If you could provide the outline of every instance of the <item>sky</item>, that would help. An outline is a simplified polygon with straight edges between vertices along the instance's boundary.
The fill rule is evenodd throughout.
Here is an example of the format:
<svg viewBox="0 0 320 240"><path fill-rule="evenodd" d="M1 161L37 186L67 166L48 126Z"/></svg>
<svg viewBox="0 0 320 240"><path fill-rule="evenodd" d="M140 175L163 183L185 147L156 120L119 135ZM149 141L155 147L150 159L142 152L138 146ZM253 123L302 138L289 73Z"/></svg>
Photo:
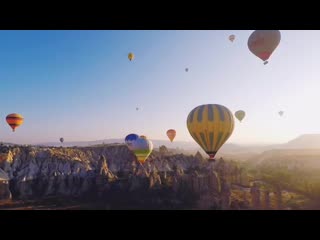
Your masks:
<svg viewBox="0 0 320 240"><path fill-rule="evenodd" d="M114 138L123 138L130 133L145 135L150 139L167 139L166 130L173 127L177 132L176 141L193 141L186 127L186 119L191 110L201 104L222 104L234 112L241 109L246 111L246 116L242 123L236 122L234 132L227 142L241 144L264 143L284 143L302 134L313 133L320 133L320 114L318 110L320 82L320 52L319 43L320 31L303 31L281 30L281 42L270 58L267 66L249 51L247 44L248 38L253 31L241 30L180 31L176 30L158 31L112 31L106 30L96 31L44 30L32 31L0 31L0 130L0 141L28 144L58 141L61 136L67 141L89 141ZM25 119L24 124L12 132L5 119L8 113L21 113ZM129 52L135 53L135 59L130 62L127 57ZM233 33L237 36L232 44L227 38ZM278 115L280 109L285 112L283 118Z"/></svg>

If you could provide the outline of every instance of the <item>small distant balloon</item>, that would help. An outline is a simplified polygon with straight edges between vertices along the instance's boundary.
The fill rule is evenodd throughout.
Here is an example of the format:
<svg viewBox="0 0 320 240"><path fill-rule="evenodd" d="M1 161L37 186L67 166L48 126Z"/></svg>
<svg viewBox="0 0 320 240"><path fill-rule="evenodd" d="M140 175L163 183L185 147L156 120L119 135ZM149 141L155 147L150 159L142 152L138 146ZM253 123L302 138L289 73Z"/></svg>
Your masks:
<svg viewBox="0 0 320 240"><path fill-rule="evenodd" d="M22 125L24 121L24 119L22 115L16 113L12 113L12 114L7 115L6 120L9 126L11 127L13 132L14 132L16 128Z"/></svg>
<svg viewBox="0 0 320 240"><path fill-rule="evenodd" d="M131 61L134 60L135 57L133 53L129 53L128 55L128 59Z"/></svg>
<svg viewBox="0 0 320 240"><path fill-rule="evenodd" d="M64 142L64 138L60 138L60 142L63 143Z"/></svg>
<svg viewBox="0 0 320 240"><path fill-rule="evenodd" d="M239 110L235 112L235 115L236 117L240 122L244 119L245 115L245 111L241 110Z"/></svg>
<svg viewBox="0 0 320 240"><path fill-rule="evenodd" d="M283 116L284 112L285 111L280 111L277 113L281 116Z"/></svg>
<svg viewBox="0 0 320 240"><path fill-rule="evenodd" d="M229 36L229 39L232 43L235 39L235 34L234 36L233 34Z"/></svg>
<svg viewBox="0 0 320 240"><path fill-rule="evenodd" d="M190 70L187 68L185 68L185 71L188 72Z"/></svg>
<svg viewBox="0 0 320 240"><path fill-rule="evenodd" d="M168 129L166 133L170 141L173 142L174 139L176 135L176 131L173 129L169 129L169 131Z"/></svg>

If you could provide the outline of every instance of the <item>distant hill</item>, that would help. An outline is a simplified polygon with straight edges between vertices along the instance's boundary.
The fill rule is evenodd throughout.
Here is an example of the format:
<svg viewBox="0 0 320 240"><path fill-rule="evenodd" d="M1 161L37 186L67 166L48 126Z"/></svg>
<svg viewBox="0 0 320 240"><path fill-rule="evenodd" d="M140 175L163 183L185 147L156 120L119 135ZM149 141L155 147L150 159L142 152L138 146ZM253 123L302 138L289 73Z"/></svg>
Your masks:
<svg viewBox="0 0 320 240"><path fill-rule="evenodd" d="M222 147L220 151L227 153L263 153L267 151L274 150L281 150L279 151L274 151L276 152L280 152L282 150L293 150L302 151L304 152L309 150L320 150L320 134L303 134L292 140L288 142L283 144L265 145L251 145L247 146L243 145L236 145L232 146L232 144L228 144Z"/></svg>
<svg viewBox="0 0 320 240"><path fill-rule="evenodd" d="M288 148L305 149L320 149L320 134L304 134L290 141L286 144L283 145Z"/></svg>
<svg viewBox="0 0 320 240"><path fill-rule="evenodd" d="M194 154L199 150L203 155L204 153L203 151L196 142L190 141L192 142L182 141L175 141L171 143L169 140L157 140L151 139L152 143L156 149L163 145L164 145L169 149L175 150L175 152L187 153ZM56 146L73 147L75 146L79 147L92 146L104 144L124 144L124 139L103 139L105 140L89 141L65 142L62 144L59 142L51 142L36 144L39 146L53 146L58 147ZM238 154L243 153L260 153L264 151L266 146L252 145L241 145L228 143L223 145L219 152L223 154L226 153Z"/></svg>
<svg viewBox="0 0 320 240"><path fill-rule="evenodd" d="M320 149L313 149L307 148L309 149L287 149L269 150L262 153L258 155L252 156L248 159L248 163L254 164L256 166L262 165L275 166L283 166L283 164L288 165L288 166L293 163L295 164L299 164L300 168L302 166L307 167L320 168Z"/></svg>
<svg viewBox="0 0 320 240"><path fill-rule="evenodd" d="M259 154L269 150L286 149L320 149L320 134L304 134L288 142L289 143L270 145L244 145L228 143L222 146L219 152L219 155L230 155L242 155ZM159 148L159 146L164 145L168 148L172 149L190 152L194 153L200 149L199 145L193 141L188 142L186 141L175 141L172 143L168 140L159 140L151 139L153 143L155 148ZM68 147L78 146L79 147L90 146L104 144L115 144L113 143L123 144L125 140L121 139L103 139L105 140L89 141L65 142L64 141L63 146ZM44 146L61 146L61 142L50 142L46 143L37 144L37 145Z"/></svg>
<svg viewBox="0 0 320 240"><path fill-rule="evenodd" d="M79 146L90 146L104 144L113 144L115 143L122 144L124 143L124 139L103 139L105 140L89 141L85 141L69 142L65 142L62 144L59 142L55 142L41 143L36 145L55 146L60 146L62 145L66 147ZM198 149L200 147L194 142L180 141L176 141L172 143L168 140L157 140L151 139L155 148L157 148L162 145L164 145L168 147L169 148L181 148L190 150L194 149Z"/></svg>
<svg viewBox="0 0 320 240"><path fill-rule="evenodd" d="M249 161L256 164L266 163L270 164L274 162L276 164L285 161L302 161L305 165L309 165L315 167L320 167L320 134L305 134L300 136L284 144L275 145L266 147L265 151L264 151L258 155L252 156Z"/></svg>

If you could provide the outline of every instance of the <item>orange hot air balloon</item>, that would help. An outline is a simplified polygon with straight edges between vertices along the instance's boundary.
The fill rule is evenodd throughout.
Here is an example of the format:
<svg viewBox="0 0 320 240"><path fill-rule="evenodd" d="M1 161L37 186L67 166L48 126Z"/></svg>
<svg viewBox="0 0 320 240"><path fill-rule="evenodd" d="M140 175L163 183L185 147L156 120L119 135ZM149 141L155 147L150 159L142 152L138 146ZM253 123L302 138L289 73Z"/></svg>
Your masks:
<svg viewBox="0 0 320 240"><path fill-rule="evenodd" d="M11 114L9 114L6 118L6 120L9 125L12 129L13 131L14 132L16 128L23 124L24 120L23 116L19 114L15 113Z"/></svg>
<svg viewBox="0 0 320 240"><path fill-rule="evenodd" d="M264 61L264 64L267 64L270 57L279 44L281 40L281 34L279 30L255 30L250 36L247 44L249 49L253 54L259 58Z"/></svg>
<svg viewBox="0 0 320 240"><path fill-rule="evenodd" d="M173 142L174 139L176 135L176 131L174 129L170 129L166 132L167 134L167 135L171 142Z"/></svg>

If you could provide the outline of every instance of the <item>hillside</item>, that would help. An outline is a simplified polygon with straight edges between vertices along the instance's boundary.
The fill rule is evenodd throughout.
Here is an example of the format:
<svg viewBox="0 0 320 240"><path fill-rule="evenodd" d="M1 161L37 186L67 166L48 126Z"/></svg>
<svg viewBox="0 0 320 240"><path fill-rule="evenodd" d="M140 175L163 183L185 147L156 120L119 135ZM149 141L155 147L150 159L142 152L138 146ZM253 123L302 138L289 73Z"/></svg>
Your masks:
<svg viewBox="0 0 320 240"><path fill-rule="evenodd" d="M320 149L278 149L274 150L269 150L262 153L258 155L253 156L248 159L248 163L249 162L257 164L264 164L273 162L279 164L280 164L284 162L300 162L304 165L311 164L313 167L320 166Z"/></svg>
<svg viewBox="0 0 320 240"><path fill-rule="evenodd" d="M289 148L306 149L320 149L320 134L304 134L290 141L286 144L285 143L283 147Z"/></svg>

